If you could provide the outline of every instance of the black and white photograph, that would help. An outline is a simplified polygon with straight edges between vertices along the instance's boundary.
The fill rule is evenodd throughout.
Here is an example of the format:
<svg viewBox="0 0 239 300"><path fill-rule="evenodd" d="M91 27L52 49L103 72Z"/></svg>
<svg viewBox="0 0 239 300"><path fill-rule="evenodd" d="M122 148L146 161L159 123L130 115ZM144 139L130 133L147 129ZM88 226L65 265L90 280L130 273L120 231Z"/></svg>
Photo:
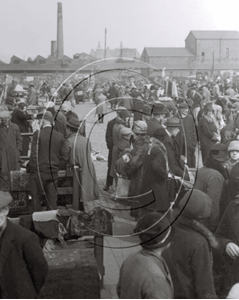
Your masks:
<svg viewBox="0 0 239 300"><path fill-rule="evenodd" d="M239 16L239 0L188 0L0 0L0 299L239 299Z"/></svg>

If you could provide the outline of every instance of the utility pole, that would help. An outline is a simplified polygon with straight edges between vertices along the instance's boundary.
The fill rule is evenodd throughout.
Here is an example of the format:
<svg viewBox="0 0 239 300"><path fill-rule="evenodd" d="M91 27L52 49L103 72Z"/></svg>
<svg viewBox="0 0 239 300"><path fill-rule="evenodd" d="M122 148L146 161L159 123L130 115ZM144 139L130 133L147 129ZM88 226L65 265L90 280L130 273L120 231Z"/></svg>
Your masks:
<svg viewBox="0 0 239 300"><path fill-rule="evenodd" d="M105 27L105 44L104 55L104 59L106 59L106 38L107 34L107 30Z"/></svg>

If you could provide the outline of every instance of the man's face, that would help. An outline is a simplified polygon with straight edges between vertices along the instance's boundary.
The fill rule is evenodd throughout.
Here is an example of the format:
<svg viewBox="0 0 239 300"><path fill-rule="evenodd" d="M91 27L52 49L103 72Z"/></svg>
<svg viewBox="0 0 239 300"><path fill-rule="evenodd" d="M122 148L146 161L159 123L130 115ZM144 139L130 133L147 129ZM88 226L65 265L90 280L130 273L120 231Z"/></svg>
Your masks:
<svg viewBox="0 0 239 300"><path fill-rule="evenodd" d="M184 115L186 115L188 112L188 108L180 108L180 113Z"/></svg>
<svg viewBox="0 0 239 300"><path fill-rule="evenodd" d="M0 211L0 227L6 222L8 213L9 212L9 208L7 207L3 207L5 208L1 208Z"/></svg>
<svg viewBox="0 0 239 300"><path fill-rule="evenodd" d="M180 128L179 127L175 127L173 128L172 129L172 134L173 136L177 136L178 132L179 134Z"/></svg>
<svg viewBox="0 0 239 300"><path fill-rule="evenodd" d="M230 151L230 158L235 161L237 161L239 158L239 151L238 151L232 150L234 151Z"/></svg>
<svg viewBox="0 0 239 300"><path fill-rule="evenodd" d="M0 119L0 127L8 126L10 122L10 118L3 118L5 119Z"/></svg>

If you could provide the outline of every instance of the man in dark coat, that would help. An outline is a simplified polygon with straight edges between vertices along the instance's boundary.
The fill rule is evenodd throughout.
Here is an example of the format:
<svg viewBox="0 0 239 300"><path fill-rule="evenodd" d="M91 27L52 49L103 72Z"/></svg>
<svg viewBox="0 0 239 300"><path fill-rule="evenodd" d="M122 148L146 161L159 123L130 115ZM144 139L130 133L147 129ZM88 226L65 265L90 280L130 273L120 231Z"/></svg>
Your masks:
<svg viewBox="0 0 239 300"><path fill-rule="evenodd" d="M118 95L118 91L115 86L115 82L114 81L108 91L108 99L110 100L111 108L114 109L116 107Z"/></svg>
<svg viewBox="0 0 239 300"><path fill-rule="evenodd" d="M209 157L206 158L204 162L204 166L198 170L195 183L194 188L199 190L207 194L212 200L212 210L211 214L206 223L212 232L216 232L215 231L220 221L220 208L223 189L226 187L226 181L228 178L227 170L222 166L228 158L227 153L227 145L219 143L212 146L210 152Z"/></svg>
<svg viewBox="0 0 239 300"><path fill-rule="evenodd" d="M58 131L58 132L62 133L65 138L67 137L66 126L66 117L60 110L56 111L55 107L55 103L51 101L47 103L47 107L46 109L52 113L54 120L54 130Z"/></svg>
<svg viewBox="0 0 239 300"><path fill-rule="evenodd" d="M116 116L115 118L108 122L106 132L105 138L108 150L108 168L107 172L106 185L103 189L104 191L108 191L110 186L114 185L113 184L113 178L114 177L110 176L110 171L112 160L112 153L114 145L113 142L113 128L116 123Z"/></svg>
<svg viewBox="0 0 239 300"><path fill-rule="evenodd" d="M147 134L152 138L155 132L158 128L162 128L163 126L162 122L164 118L167 111L166 107L162 104L154 103L151 111L152 113L152 118L148 121L147 122L148 127Z"/></svg>
<svg viewBox="0 0 239 300"><path fill-rule="evenodd" d="M32 198L32 211L39 211L41 206L41 201L38 194L46 194L46 206L48 210L57 208L57 187L58 171L62 168L64 168L68 160L69 152L69 146L61 133L54 130L52 126L53 118L52 114L48 111L37 115L41 123L41 127L40 131L34 131L30 159L28 165L28 169L31 173L30 182L30 187Z"/></svg>
<svg viewBox="0 0 239 300"><path fill-rule="evenodd" d="M170 203L168 192L168 181L167 183L168 175L168 170L166 156L166 150L158 140L154 138L150 139L149 151L144 160L143 171L143 177L141 187L142 200L140 203L140 205L144 211L156 211L164 213L169 209Z"/></svg>
<svg viewBox="0 0 239 300"><path fill-rule="evenodd" d="M26 104L21 102L18 105L14 110L11 117L11 122L17 124L21 133L29 133L29 128L30 130L29 124L29 120L33 119L32 118L32 115L31 115L26 112L26 108L27 106ZM22 156L26 156L28 155L29 145L29 136L22 136L22 149L21 154Z"/></svg>
<svg viewBox="0 0 239 300"><path fill-rule="evenodd" d="M178 104L178 106L179 110L177 115L175 116L177 117L181 120L182 126L179 133L177 137L179 141L179 143L181 155L184 155L187 159L187 163L188 167L193 168L195 168L196 163L195 160L195 150L197 142L197 138L196 131L195 123L192 116L189 114L189 110L188 106L186 102L185 102Z"/></svg>
<svg viewBox="0 0 239 300"><path fill-rule="evenodd" d="M10 121L11 115L10 111L1 111L0 114L0 190L10 191L10 171L20 170L20 154L22 150L22 140L20 131L18 126Z"/></svg>
<svg viewBox="0 0 239 300"><path fill-rule="evenodd" d="M204 219L210 217L212 204L210 197L204 193L195 189L194 189L187 192L179 203L174 216L175 222L175 235L173 240L172 240L170 248L164 252L163 256L167 263L172 277L174 288L174 298L178 299L217 298L214 285L214 281L212 269L211 249L218 249L219 245L216 239L213 235L201 222Z"/></svg>
<svg viewBox="0 0 239 300"><path fill-rule="evenodd" d="M48 266L42 250L40 246L38 237L32 232L13 223L6 218L9 211L8 205L12 202L12 198L10 194L11 193L0 191L0 208L1 214L0 221L0 243L1 247L0 252L0 298L4 299L8 298L13 299L33 299L37 297L45 281L48 270Z"/></svg>

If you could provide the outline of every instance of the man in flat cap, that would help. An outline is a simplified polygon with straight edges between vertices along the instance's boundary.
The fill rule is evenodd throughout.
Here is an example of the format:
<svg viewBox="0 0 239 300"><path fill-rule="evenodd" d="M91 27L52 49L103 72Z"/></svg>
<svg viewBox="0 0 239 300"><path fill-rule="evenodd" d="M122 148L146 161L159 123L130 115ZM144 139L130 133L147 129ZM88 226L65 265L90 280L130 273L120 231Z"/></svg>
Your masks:
<svg viewBox="0 0 239 300"><path fill-rule="evenodd" d="M30 178L31 182L30 186L32 198L32 211L40 211L41 205L41 200L40 195L46 194L46 206L48 210L57 208L57 187L58 171L62 168L64 168L68 160L69 152L69 146L61 133L54 130L52 126L53 120L52 112L46 111L37 115L40 125L40 131L34 131L31 149L30 159L28 165L28 170L31 174Z"/></svg>
<svg viewBox="0 0 239 300"><path fill-rule="evenodd" d="M19 128L16 124L10 122L11 112L7 111L1 111L0 114L0 190L10 191L10 171L20 170L20 153L22 150L22 139L21 134Z"/></svg>
<svg viewBox="0 0 239 300"><path fill-rule="evenodd" d="M0 271L0 298L4 299L8 298L13 299L27 299L25 298L33 299L37 297L45 281L48 270L48 266L42 250L40 246L38 237L30 231L11 222L7 217L9 210L9 205L12 201L12 197L9 192L0 191Z"/></svg>

